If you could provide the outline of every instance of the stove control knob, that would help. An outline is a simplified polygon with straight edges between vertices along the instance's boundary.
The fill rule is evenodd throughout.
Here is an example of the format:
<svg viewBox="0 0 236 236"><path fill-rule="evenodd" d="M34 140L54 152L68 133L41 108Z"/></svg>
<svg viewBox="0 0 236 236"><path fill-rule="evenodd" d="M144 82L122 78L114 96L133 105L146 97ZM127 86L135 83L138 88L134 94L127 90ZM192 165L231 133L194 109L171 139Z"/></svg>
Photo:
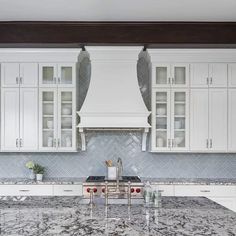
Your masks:
<svg viewBox="0 0 236 236"><path fill-rule="evenodd" d="M138 187L136 190L136 193L140 193L141 191L140 187L139 189Z"/></svg>
<svg viewBox="0 0 236 236"><path fill-rule="evenodd" d="M102 192L105 193L105 188L104 189L103 187Z"/></svg>
<svg viewBox="0 0 236 236"><path fill-rule="evenodd" d="M134 188L131 188L131 193L133 193L135 191Z"/></svg>
<svg viewBox="0 0 236 236"><path fill-rule="evenodd" d="M90 188L87 188L87 192L90 193Z"/></svg>
<svg viewBox="0 0 236 236"><path fill-rule="evenodd" d="M95 194L97 192L97 188L94 188L93 191Z"/></svg>

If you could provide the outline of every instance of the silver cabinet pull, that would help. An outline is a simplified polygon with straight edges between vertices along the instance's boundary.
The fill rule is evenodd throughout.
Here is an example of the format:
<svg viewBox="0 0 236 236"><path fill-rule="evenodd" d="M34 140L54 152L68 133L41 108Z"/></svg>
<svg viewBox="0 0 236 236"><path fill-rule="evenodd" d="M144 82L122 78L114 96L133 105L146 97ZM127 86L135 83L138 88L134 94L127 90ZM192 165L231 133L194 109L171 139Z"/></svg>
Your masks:
<svg viewBox="0 0 236 236"><path fill-rule="evenodd" d="M211 76L210 81L211 86L213 81L213 80Z"/></svg>
<svg viewBox="0 0 236 236"><path fill-rule="evenodd" d="M172 147L171 146L171 139L168 139L168 148Z"/></svg>
<svg viewBox="0 0 236 236"><path fill-rule="evenodd" d="M23 83L23 79L24 78L20 77L20 82L18 83L22 84Z"/></svg>
<svg viewBox="0 0 236 236"><path fill-rule="evenodd" d="M17 149L19 144L18 143L18 137L16 140L16 145Z"/></svg>
<svg viewBox="0 0 236 236"><path fill-rule="evenodd" d="M18 76L17 78L16 76L16 84L18 84L19 80Z"/></svg>
<svg viewBox="0 0 236 236"><path fill-rule="evenodd" d="M59 148L60 146L60 139L59 138L57 143Z"/></svg>
<svg viewBox="0 0 236 236"><path fill-rule="evenodd" d="M175 140L173 138L172 141L172 149L174 146Z"/></svg>
<svg viewBox="0 0 236 236"><path fill-rule="evenodd" d="M172 78L172 84L175 84L175 80L176 79Z"/></svg>
<svg viewBox="0 0 236 236"><path fill-rule="evenodd" d="M200 192L207 193L211 192L209 191L211 190L200 190Z"/></svg>
<svg viewBox="0 0 236 236"><path fill-rule="evenodd" d="M67 192L73 192L73 190L69 189L65 189L62 191Z"/></svg>
<svg viewBox="0 0 236 236"><path fill-rule="evenodd" d="M211 149L213 145L212 144L212 139L210 139L210 147Z"/></svg>
<svg viewBox="0 0 236 236"><path fill-rule="evenodd" d="M58 82L60 85L61 81L60 77L58 77L58 78Z"/></svg>
<svg viewBox="0 0 236 236"><path fill-rule="evenodd" d="M24 146L23 145L23 141L21 137L20 139L20 147Z"/></svg>
<svg viewBox="0 0 236 236"><path fill-rule="evenodd" d="M209 146L209 140L207 138L206 143L206 147L208 150Z"/></svg>
<svg viewBox="0 0 236 236"><path fill-rule="evenodd" d="M57 78L56 77L52 78L54 79L54 84L58 83L57 82Z"/></svg>
<svg viewBox="0 0 236 236"><path fill-rule="evenodd" d="M171 84L171 78L169 76L168 80L168 84Z"/></svg>
<svg viewBox="0 0 236 236"><path fill-rule="evenodd" d="M29 192L31 190L23 189L18 190L21 192Z"/></svg>
<svg viewBox="0 0 236 236"><path fill-rule="evenodd" d="M209 84L209 78L207 76L206 80L208 86Z"/></svg>

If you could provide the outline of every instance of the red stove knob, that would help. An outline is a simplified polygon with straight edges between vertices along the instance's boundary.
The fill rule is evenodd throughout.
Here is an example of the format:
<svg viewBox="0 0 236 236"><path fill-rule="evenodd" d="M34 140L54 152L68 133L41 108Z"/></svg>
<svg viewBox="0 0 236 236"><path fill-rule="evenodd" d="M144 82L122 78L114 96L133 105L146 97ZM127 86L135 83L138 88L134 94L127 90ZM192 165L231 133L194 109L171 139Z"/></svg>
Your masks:
<svg viewBox="0 0 236 236"><path fill-rule="evenodd" d="M136 190L136 193L140 193L141 191L140 187L139 189L138 187Z"/></svg>
<svg viewBox="0 0 236 236"><path fill-rule="evenodd" d="M87 192L90 193L90 188L87 188Z"/></svg>
<svg viewBox="0 0 236 236"><path fill-rule="evenodd" d="M97 192L97 188L94 188L93 191L95 194Z"/></svg>
<svg viewBox="0 0 236 236"><path fill-rule="evenodd" d="M135 191L134 188L131 188L131 193L133 193Z"/></svg>
<svg viewBox="0 0 236 236"><path fill-rule="evenodd" d="M105 193L105 188L104 189L103 187L102 192Z"/></svg>

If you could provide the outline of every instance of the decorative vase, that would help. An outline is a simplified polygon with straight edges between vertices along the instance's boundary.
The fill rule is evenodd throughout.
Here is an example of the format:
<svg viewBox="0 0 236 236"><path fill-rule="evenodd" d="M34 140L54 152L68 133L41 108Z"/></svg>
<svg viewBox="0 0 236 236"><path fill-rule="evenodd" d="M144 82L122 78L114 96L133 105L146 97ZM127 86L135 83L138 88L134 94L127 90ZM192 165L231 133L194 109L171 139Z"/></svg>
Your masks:
<svg viewBox="0 0 236 236"><path fill-rule="evenodd" d="M36 174L36 180L38 181L42 181L43 179L43 174Z"/></svg>
<svg viewBox="0 0 236 236"><path fill-rule="evenodd" d="M29 179L34 180L35 180L35 174L32 169L29 169Z"/></svg>

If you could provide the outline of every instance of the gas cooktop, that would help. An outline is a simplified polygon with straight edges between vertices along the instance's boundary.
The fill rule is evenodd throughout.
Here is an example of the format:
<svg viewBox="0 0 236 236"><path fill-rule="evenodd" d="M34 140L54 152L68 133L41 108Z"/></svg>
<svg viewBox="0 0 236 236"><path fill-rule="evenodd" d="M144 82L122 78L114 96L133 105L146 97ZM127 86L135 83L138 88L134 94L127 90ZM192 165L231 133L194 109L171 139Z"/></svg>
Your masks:
<svg viewBox="0 0 236 236"><path fill-rule="evenodd" d="M86 180L86 182L95 182L100 183L98 182L113 181L117 181L115 180L107 180L105 176L89 176ZM118 180L121 182L127 182L129 181L135 183L133 182L137 183L142 181L141 180L138 176L122 176L122 178Z"/></svg>

